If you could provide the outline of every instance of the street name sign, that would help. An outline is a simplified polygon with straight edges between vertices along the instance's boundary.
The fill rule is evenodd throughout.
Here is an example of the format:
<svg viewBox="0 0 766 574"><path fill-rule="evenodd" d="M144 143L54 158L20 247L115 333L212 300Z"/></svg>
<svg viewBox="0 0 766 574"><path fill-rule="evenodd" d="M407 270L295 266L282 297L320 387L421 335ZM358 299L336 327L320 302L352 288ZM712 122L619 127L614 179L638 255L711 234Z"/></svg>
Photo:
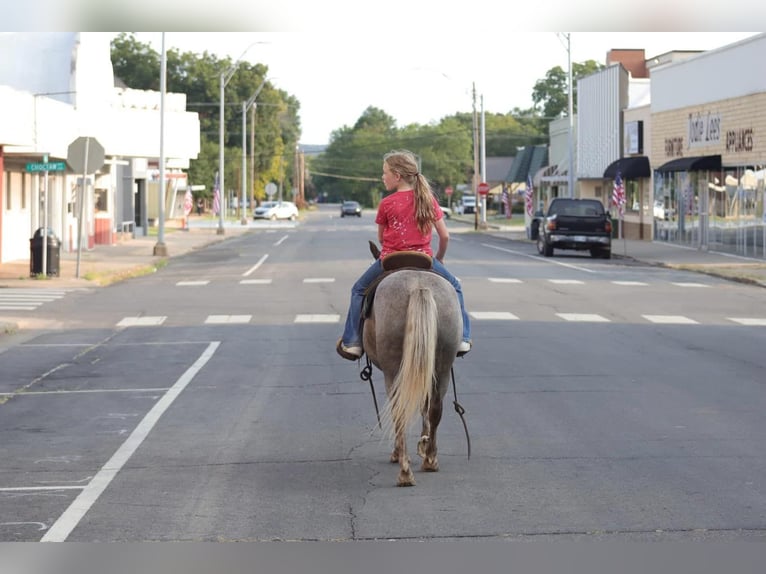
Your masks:
<svg viewBox="0 0 766 574"><path fill-rule="evenodd" d="M66 171L66 162L60 161L54 162L31 162L26 164L26 172L34 173L48 171L58 172L59 171Z"/></svg>

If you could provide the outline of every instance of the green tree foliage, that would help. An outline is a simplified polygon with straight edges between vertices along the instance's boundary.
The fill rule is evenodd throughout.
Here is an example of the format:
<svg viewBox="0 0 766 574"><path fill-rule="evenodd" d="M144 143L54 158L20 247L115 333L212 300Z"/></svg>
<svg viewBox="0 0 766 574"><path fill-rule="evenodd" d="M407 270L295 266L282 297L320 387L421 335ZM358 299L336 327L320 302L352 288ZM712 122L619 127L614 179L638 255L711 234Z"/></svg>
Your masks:
<svg viewBox="0 0 766 574"><path fill-rule="evenodd" d="M206 185L206 190L195 194L209 199L212 194L212 187L219 160L220 94L221 75L231 69L234 63L228 58L220 59L206 51L199 54L167 50L167 92L186 94L187 110L198 113L200 124L200 155L190 162L189 178L192 183ZM264 198L266 182L273 181L288 190L294 187L294 151L300 136L299 103L296 98L279 89L267 79L256 101L255 138L255 182L250 181L249 166L252 120L249 112L246 118L246 140L248 164L248 196L252 184L257 198ZM242 164L242 104L248 100L268 76L268 69L265 65L240 62L224 91L224 116L225 182L227 188L239 192ZM122 33L111 42L111 54L114 73L129 88L143 90L159 90L161 56L147 44L137 41L132 34Z"/></svg>
<svg viewBox="0 0 766 574"><path fill-rule="evenodd" d="M533 89L532 98L536 109L542 113L543 118L550 120L566 115L568 107L568 73L559 66L555 66L548 71L543 79L537 81ZM604 65L600 64L593 60L587 60L585 63L572 63L573 91L573 112L577 112L577 99L576 84L578 79L591 74L604 68Z"/></svg>

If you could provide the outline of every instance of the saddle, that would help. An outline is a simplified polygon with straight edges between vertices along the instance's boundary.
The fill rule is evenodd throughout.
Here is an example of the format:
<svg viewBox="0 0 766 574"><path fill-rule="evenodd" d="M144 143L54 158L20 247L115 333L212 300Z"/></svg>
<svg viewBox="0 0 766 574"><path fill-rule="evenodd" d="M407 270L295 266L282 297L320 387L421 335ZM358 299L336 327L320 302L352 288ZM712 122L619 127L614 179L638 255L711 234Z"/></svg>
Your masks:
<svg viewBox="0 0 766 574"><path fill-rule="evenodd" d="M424 253L416 251L403 251L392 253L383 258L382 263L383 273L371 283L365 292L365 297L362 308L362 319L369 317L373 304L375 292L380 282L387 276L394 272L405 269L413 269L433 272L433 262L432 257ZM380 251L375 243L369 241L372 256L376 259L380 258Z"/></svg>

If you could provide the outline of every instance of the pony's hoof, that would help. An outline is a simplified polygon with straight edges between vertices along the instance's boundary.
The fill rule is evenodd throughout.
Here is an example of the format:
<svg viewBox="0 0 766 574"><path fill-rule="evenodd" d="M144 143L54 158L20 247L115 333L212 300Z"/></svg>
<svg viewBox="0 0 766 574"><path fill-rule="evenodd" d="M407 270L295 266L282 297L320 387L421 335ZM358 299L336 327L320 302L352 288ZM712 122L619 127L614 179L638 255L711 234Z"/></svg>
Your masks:
<svg viewBox="0 0 766 574"><path fill-rule="evenodd" d="M390 456L389 461L392 463L398 463L399 461L399 455L397 451L393 451Z"/></svg>
<svg viewBox="0 0 766 574"><path fill-rule="evenodd" d="M397 482L397 487L404 487L415 486L415 481L414 476L411 471L408 473L400 473Z"/></svg>
<svg viewBox="0 0 766 574"><path fill-rule="evenodd" d="M439 465L438 460L434 459L430 461L426 458L421 465L421 470L428 472L439 472Z"/></svg>

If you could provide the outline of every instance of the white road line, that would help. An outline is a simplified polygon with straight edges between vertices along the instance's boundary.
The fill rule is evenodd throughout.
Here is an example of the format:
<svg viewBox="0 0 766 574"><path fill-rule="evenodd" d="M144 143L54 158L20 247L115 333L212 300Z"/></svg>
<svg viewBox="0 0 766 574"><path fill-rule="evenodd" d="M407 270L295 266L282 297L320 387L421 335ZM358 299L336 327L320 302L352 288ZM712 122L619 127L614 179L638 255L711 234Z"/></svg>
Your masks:
<svg viewBox="0 0 766 574"><path fill-rule="evenodd" d="M176 283L176 286L203 286L208 284L211 282L208 280L201 280L197 281L180 281Z"/></svg>
<svg viewBox="0 0 766 574"><path fill-rule="evenodd" d="M671 284L676 286L683 287L709 287L711 286L705 284L694 282L672 282Z"/></svg>
<svg viewBox="0 0 766 574"><path fill-rule="evenodd" d="M766 318L727 318L731 321L747 326L766 326Z"/></svg>
<svg viewBox="0 0 766 574"><path fill-rule="evenodd" d="M564 279L550 279L548 280L550 283L559 284L584 284L584 282L580 280Z"/></svg>
<svg viewBox="0 0 766 574"><path fill-rule="evenodd" d="M340 319L340 315L336 314L300 314L295 316L294 323L337 323Z"/></svg>
<svg viewBox="0 0 766 574"><path fill-rule="evenodd" d="M144 316L142 317L126 317L116 324L119 327L148 326L157 326L162 324L168 318L165 316Z"/></svg>
<svg viewBox="0 0 766 574"><path fill-rule="evenodd" d="M30 306L24 306L4 305L0 304L0 310L15 311L31 311L36 309L40 305Z"/></svg>
<svg viewBox="0 0 766 574"><path fill-rule="evenodd" d="M644 282L638 281L612 281L613 284L623 286L648 286L649 284Z"/></svg>
<svg viewBox="0 0 766 574"><path fill-rule="evenodd" d="M163 392L168 390L168 388L137 388L135 389L90 389L68 390L34 391L14 392L0 393L0 397L5 396L9 396L13 397L18 396L31 396L35 395L40 396L79 394L104 393L109 393L138 392L142 393L149 392Z"/></svg>
<svg viewBox="0 0 766 574"><path fill-rule="evenodd" d="M335 279L333 278L305 278L304 280L303 278L303 283L331 283L335 281Z"/></svg>
<svg viewBox="0 0 766 574"><path fill-rule="evenodd" d="M261 258L256 264L242 275L246 277L250 275L258 269L268 257L268 254L264 254Z"/></svg>
<svg viewBox="0 0 766 574"><path fill-rule="evenodd" d="M522 283L522 281L518 279L510 278L488 278L489 281L495 283L513 283L515 284Z"/></svg>
<svg viewBox="0 0 766 574"><path fill-rule="evenodd" d="M40 491L63 490L82 490L86 487L82 486L41 486L39 487L0 487L0 492L11 492Z"/></svg>
<svg viewBox="0 0 766 574"><path fill-rule="evenodd" d="M470 312L469 315L473 318L479 320L518 320L519 318L515 315L509 312Z"/></svg>
<svg viewBox="0 0 766 574"><path fill-rule="evenodd" d="M252 318L252 315L209 315L205 321L206 324L240 324L249 323Z"/></svg>
<svg viewBox="0 0 766 574"><path fill-rule="evenodd" d="M272 279L251 279L249 280L242 280L241 279L240 284L246 285L251 284L256 284L260 285L265 284L270 284L272 283Z"/></svg>
<svg viewBox="0 0 766 574"><path fill-rule="evenodd" d="M609 319L597 314L575 313L556 313L556 315L563 319L567 321L578 322L610 322Z"/></svg>
<svg viewBox="0 0 766 574"><path fill-rule="evenodd" d="M673 315L642 315L642 317L653 323L664 324L698 324L698 322L691 319L683 316Z"/></svg>
<svg viewBox="0 0 766 574"><path fill-rule="evenodd" d="M162 415L211 358L221 343L216 341L211 343L193 365L186 371L148 413L115 453L46 533L42 538L41 542L64 542L70 534L146 438Z"/></svg>
<svg viewBox="0 0 766 574"><path fill-rule="evenodd" d="M285 235L272 245L277 246L278 246L288 238L288 235Z"/></svg>

